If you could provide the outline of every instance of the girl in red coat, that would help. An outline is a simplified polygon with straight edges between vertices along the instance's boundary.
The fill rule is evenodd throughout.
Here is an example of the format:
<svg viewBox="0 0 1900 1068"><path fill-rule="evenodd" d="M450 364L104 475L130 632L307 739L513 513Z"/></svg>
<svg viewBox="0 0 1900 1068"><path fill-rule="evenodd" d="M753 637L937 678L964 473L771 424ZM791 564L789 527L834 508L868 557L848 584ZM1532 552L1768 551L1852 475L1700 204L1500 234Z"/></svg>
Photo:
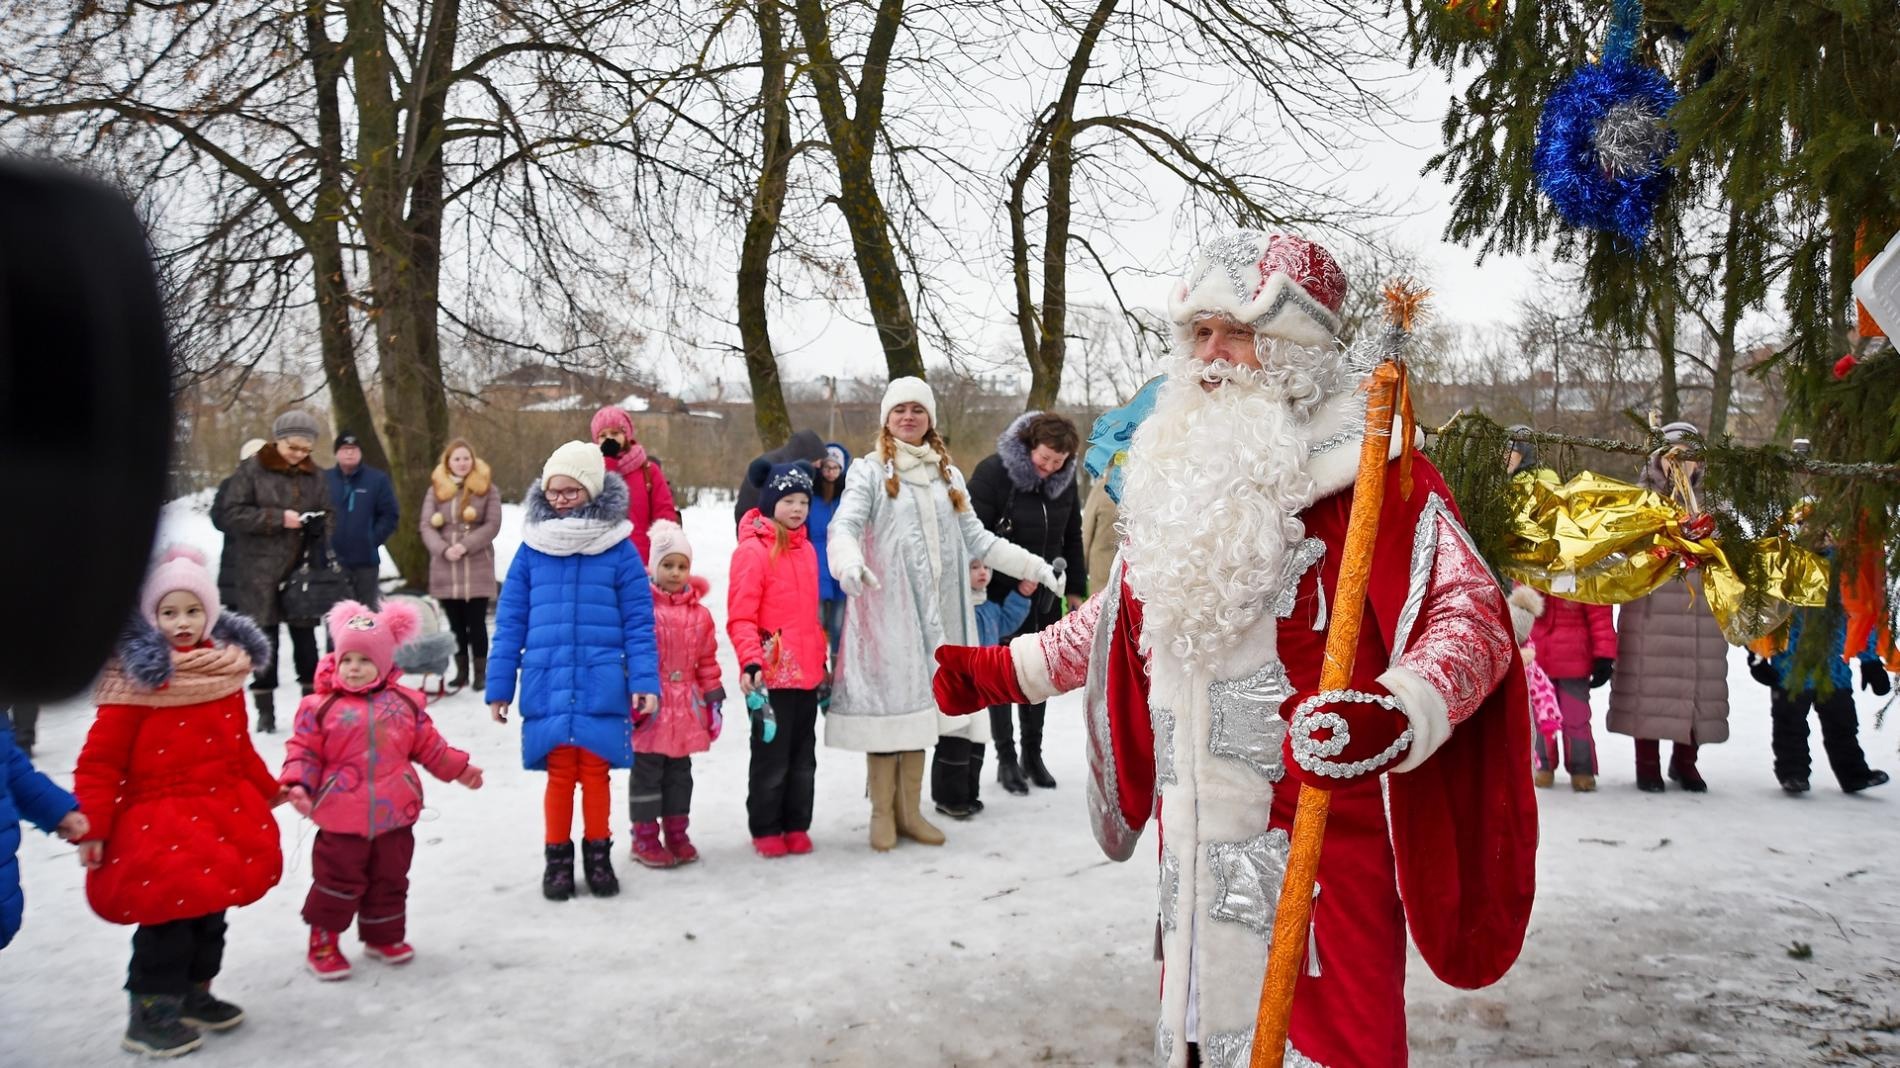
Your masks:
<svg viewBox="0 0 1900 1068"><path fill-rule="evenodd" d="M391 964L406 964L415 954L406 941L405 907L414 843L412 828L422 809L422 787L414 764L420 764L438 779L480 789L483 774L463 751L448 746L424 710L425 698L395 681L394 650L415 635L419 624L414 607L393 601L378 613L355 601L344 601L332 608L327 620L333 648L317 667L314 693L302 699L280 777L292 806L319 826L312 857L313 883L301 914L310 927L307 965L319 980L345 980L352 970L337 941L355 920L367 956Z"/></svg>
<svg viewBox="0 0 1900 1068"><path fill-rule="evenodd" d="M752 717L747 819L757 852L766 859L810 852L815 770L815 738L819 688L825 684L828 642L820 621L816 554L805 529L813 484L811 468L803 463L772 465L760 459L748 477L762 488L758 507L741 519L738 544L731 561L727 627L742 669L741 687L747 695L765 692L770 705Z"/></svg>
<svg viewBox="0 0 1900 1068"><path fill-rule="evenodd" d="M107 921L136 926L127 983L131 1013L123 1044L128 1050L163 1056L185 1054L202 1043L199 1028L222 1031L242 1022L242 1010L211 995L210 984L220 971L226 928L225 911L258 901L282 876L279 829L269 809L284 798L275 779L252 746L242 691L255 667L268 662L268 642L250 619L223 611L202 555L187 548L171 548L144 584L139 611L96 685L98 712L74 771L75 791L91 825L79 849L90 906Z"/></svg>
<svg viewBox="0 0 1900 1068"><path fill-rule="evenodd" d="M693 785L691 754L707 751L722 729L721 705L725 697L717 661L716 628L712 615L701 602L710 585L691 573L692 548L679 524L661 519L650 527L649 573L653 587L654 626L659 658L660 696L658 713L636 719L629 807L634 831L633 859L648 867L665 868L692 862L698 855L687 834Z"/></svg>
<svg viewBox="0 0 1900 1068"><path fill-rule="evenodd" d="M1612 608L1549 596L1544 599L1544 611L1532 624L1531 643L1537 649L1537 660L1555 687L1561 722L1563 762L1574 791L1594 792L1598 767L1591 724L1590 690L1607 684L1612 676L1618 648ZM1552 787L1558 758L1557 735L1538 732L1535 737L1535 785L1544 788Z"/></svg>

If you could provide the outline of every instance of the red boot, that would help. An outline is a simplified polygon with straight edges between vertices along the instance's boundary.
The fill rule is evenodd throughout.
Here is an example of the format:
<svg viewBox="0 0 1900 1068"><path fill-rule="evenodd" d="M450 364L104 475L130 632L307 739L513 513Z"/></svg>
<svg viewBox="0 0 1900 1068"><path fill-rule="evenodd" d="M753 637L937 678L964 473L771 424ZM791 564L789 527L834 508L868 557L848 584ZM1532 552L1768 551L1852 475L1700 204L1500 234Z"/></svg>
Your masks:
<svg viewBox="0 0 1900 1068"><path fill-rule="evenodd" d="M670 868L678 863L673 854L662 845L660 835L660 825L656 823L640 823L633 826L634 840L632 851L633 858L639 863L650 868Z"/></svg>
<svg viewBox="0 0 1900 1068"><path fill-rule="evenodd" d="M688 835L689 816L683 814L663 817L664 841L665 847L676 863L682 865L698 860L699 854Z"/></svg>
<svg viewBox="0 0 1900 1068"><path fill-rule="evenodd" d="M813 852L813 843L808 833L803 831L793 831L786 834L784 838L788 852L793 855L805 855Z"/></svg>
<svg viewBox="0 0 1900 1068"><path fill-rule="evenodd" d="M349 978L351 965L341 952L337 934L313 926L310 931L307 965L312 973L321 981L336 981Z"/></svg>
<svg viewBox="0 0 1900 1068"><path fill-rule="evenodd" d="M777 859L786 856L788 852L788 848L784 835L768 835L753 838L754 849L763 859Z"/></svg>
<svg viewBox="0 0 1900 1068"><path fill-rule="evenodd" d="M1697 748L1696 744L1685 744L1678 742L1672 745L1668 774L1669 779L1675 782L1685 791L1697 793L1707 792L1708 787L1706 782L1700 775L1696 764Z"/></svg>

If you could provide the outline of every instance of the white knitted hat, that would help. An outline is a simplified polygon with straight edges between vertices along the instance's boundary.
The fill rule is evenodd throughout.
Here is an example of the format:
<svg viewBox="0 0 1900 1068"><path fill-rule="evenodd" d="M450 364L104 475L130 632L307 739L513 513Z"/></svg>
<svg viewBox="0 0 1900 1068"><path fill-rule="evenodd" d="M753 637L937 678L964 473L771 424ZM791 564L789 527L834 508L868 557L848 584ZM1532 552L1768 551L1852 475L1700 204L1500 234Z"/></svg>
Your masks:
<svg viewBox="0 0 1900 1068"><path fill-rule="evenodd" d="M588 492L590 499L600 495L604 483L605 473L604 457L598 446L583 441L571 441L559 446L550 456L543 467L542 478L543 487L554 476L566 476L579 482Z"/></svg>
<svg viewBox="0 0 1900 1068"><path fill-rule="evenodd" d="M895 378L890 382L884 394L880 408L879 427L886 425L892 410L900 404L915 403L923 405L933 428L937 423L936 399L929 385L922 379L910 376Z"/></svg>

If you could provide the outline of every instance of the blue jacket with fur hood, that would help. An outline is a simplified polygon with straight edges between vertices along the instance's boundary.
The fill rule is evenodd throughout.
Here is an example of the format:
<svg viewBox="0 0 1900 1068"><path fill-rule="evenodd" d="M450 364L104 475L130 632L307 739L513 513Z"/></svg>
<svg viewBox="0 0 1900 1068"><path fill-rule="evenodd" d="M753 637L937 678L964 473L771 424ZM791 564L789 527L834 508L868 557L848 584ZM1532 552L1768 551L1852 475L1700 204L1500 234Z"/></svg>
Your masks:
<svg viewBox="0 0 1900 1068"><path fill-rule="evenodd" d="M564 516L557 515L534 483L526 497L523 541L510 566L498 603L485 700L518 703L523 723L523 763L529 770L545 770L549 752L563 745L579 746L619 768L633 765L631 702L632 694L659 692L658 663L650 585L638 551L629 540L628 489L620 475L609 472L599 496Z"/></svg>

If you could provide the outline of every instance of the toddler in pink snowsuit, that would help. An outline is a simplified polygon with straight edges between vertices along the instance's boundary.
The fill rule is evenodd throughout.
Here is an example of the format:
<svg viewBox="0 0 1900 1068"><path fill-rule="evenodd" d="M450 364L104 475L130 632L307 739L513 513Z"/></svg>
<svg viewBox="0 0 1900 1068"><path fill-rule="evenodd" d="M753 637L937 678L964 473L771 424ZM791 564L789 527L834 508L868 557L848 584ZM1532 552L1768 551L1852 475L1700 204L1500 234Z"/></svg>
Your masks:
<svg viewBox="0 0 1900 1068"><path fill-rule="evenodd" d="M692 862L699 856L688 835L692 789L691 754L707 751L721 733L724 693L717 659L716 628L710 611L701 603L710 584L691 573L692 549L683 529L670 520L655 520L650 527L649 575L653 588L654 626L659 661L660 697L657 713L636 721L633 742L635 753L629 795L634 859L647 867L664 868Z"/></svg>
<svg viewBox="0 0 1900 1068"><path fill-rule="evenodd" d="M1536 620L1543 615L1545 608L1544 596L1532 587L1520 585L1511 591L1509 602L1515 632L1524 664L1537 742L1533 756L1535 785L1546 788L1554 785L1554 755L1558 750L1558 738L1563 729L1564 717L1555 686L1538 660L1536 647L1531 638Z"/></svg>
<svg viewBox="0 0 1900 1068"><path fill-rule="evenodd" d="M311 929L307 965L320 980L346 979L351 967L338 948L338 936L355 921L367 955L393 965L408 962L415 952L406 942L405 906L414 844L412 826L421 812L423 793L415 762L438 778L478 790L483 776L465 752L448 746L426 713L423 696L397 683L393 651L416 632L419 622L412 606L393 601L377 613L352 600L333 607L327 620L334 647L318 666L314 693L301 700L279 781L288 788L291 805L319 826L312 857L313 883L302 912Z"/></svg>

